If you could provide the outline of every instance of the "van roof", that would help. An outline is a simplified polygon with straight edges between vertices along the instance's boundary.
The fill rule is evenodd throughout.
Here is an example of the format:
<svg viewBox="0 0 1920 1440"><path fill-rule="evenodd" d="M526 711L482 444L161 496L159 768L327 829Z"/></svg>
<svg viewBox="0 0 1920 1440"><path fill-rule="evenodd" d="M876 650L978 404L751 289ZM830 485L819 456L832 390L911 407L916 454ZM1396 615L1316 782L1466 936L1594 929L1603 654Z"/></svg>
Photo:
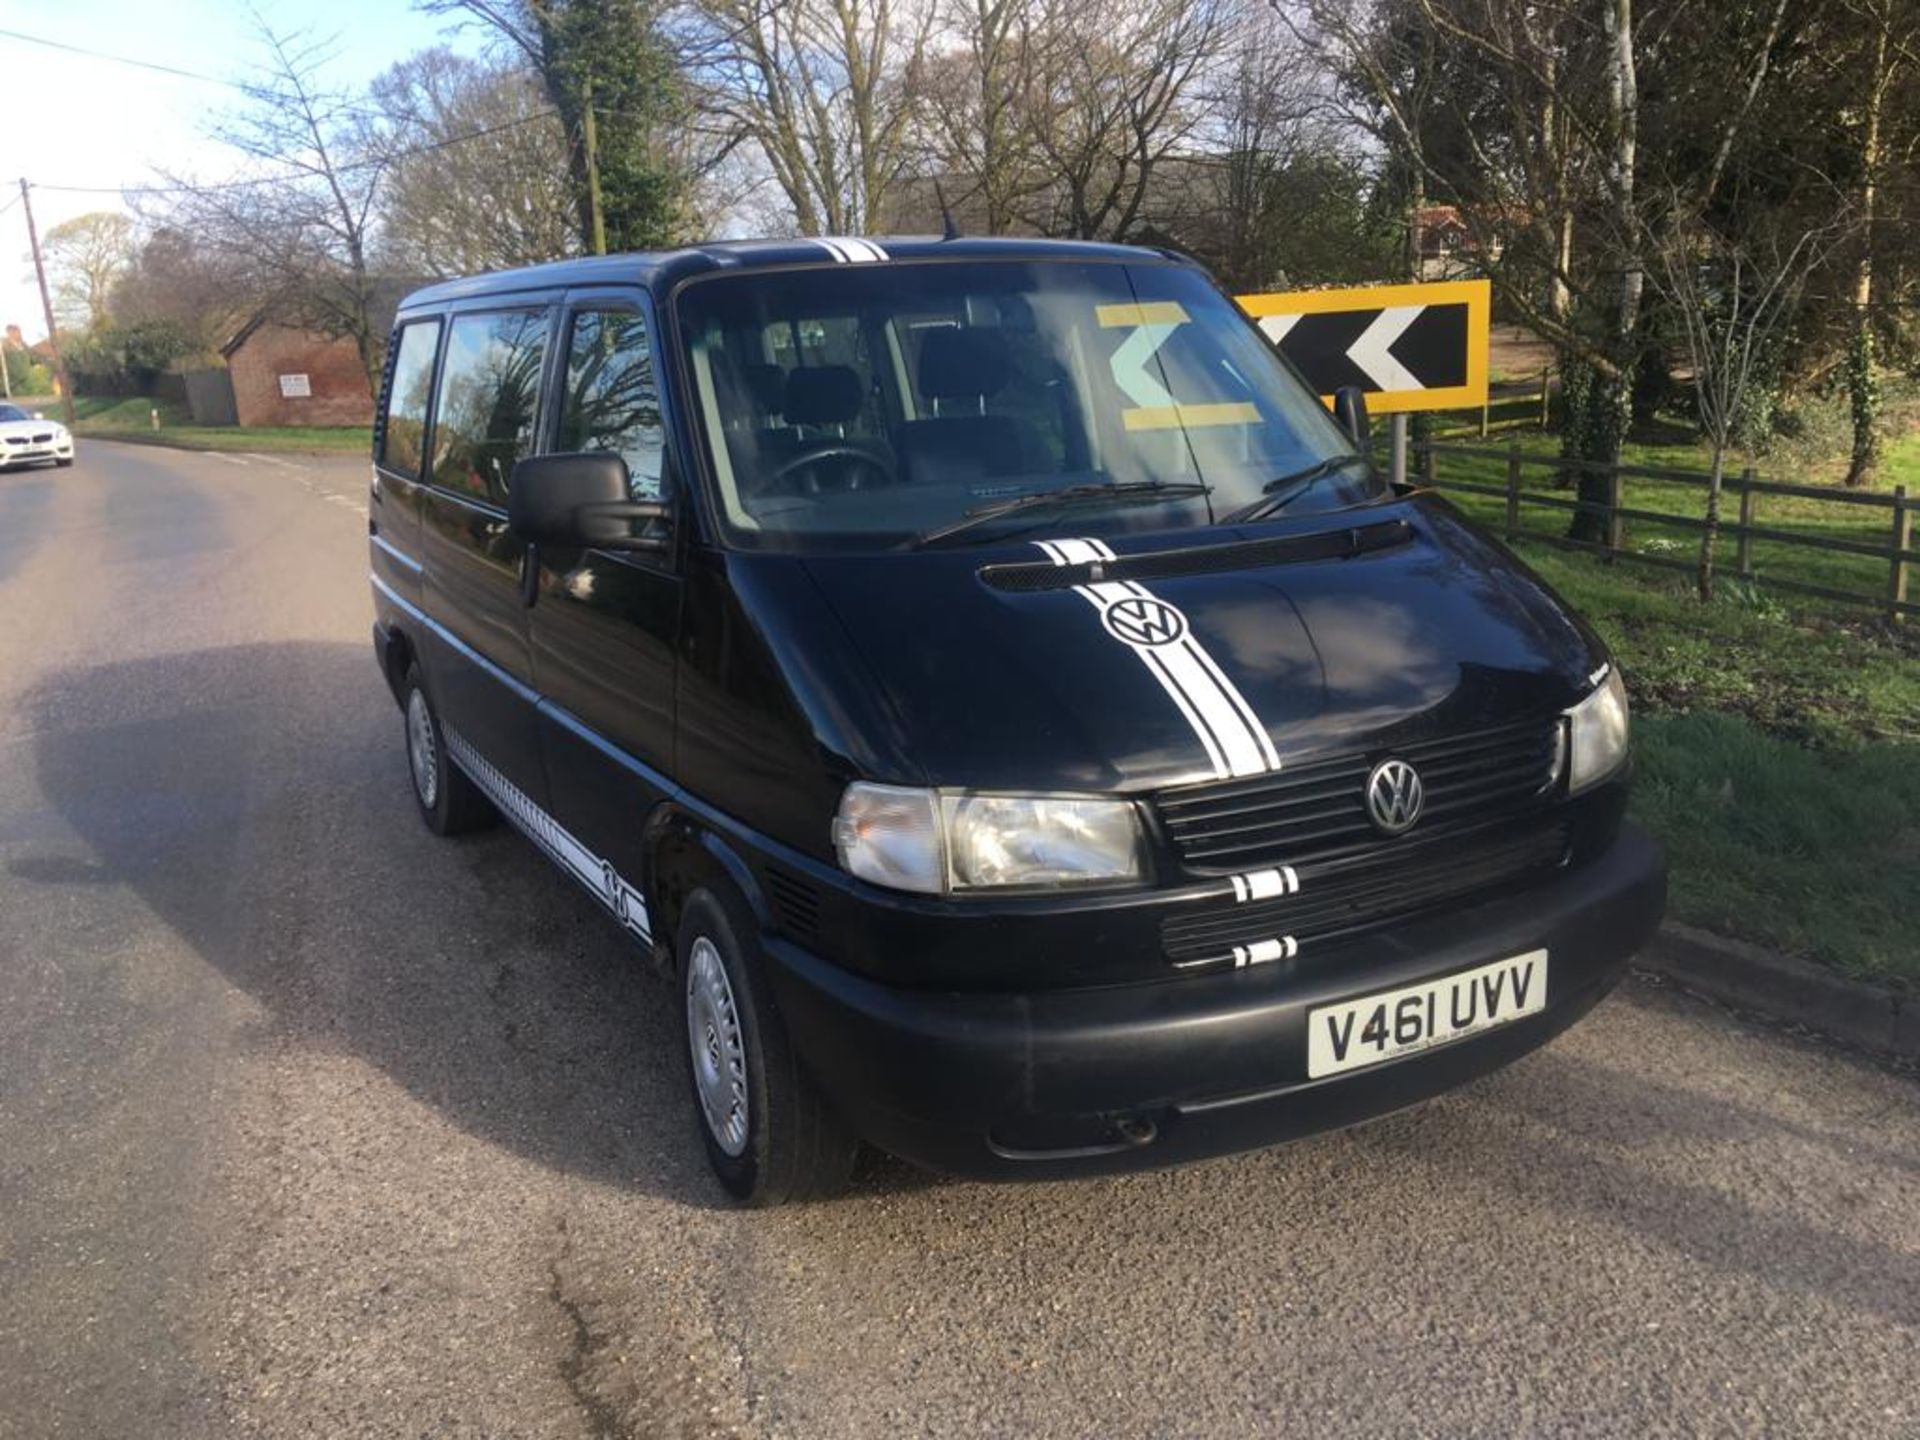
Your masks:
<svg viewBox="0 0 1920 1440"><path fill-rule="evenodd" d="M658 291L681 279L710 271L935 259L1018 260L1188 261L1174 251L1094 242L1005 237L837 237L768 239L711 242L679 249L579 258L450 280L419 289L405 298L402 311L486 295L607 284L642 284Z"/></svg>

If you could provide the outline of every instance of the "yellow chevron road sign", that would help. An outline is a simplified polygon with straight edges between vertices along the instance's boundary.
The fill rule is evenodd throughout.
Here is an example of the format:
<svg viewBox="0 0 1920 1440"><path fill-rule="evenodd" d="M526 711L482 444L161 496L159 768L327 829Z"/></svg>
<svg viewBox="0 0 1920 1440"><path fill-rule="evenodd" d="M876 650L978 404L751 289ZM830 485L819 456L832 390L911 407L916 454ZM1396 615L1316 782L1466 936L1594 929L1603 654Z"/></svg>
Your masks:
<svg viewBox="0 0 1920 1440"><path fill-rule="evenodd" d="M1281 352L1326 398L1343 385L1355 385L1366 393L1370 414L1480 407L1488 396L1490 281L1468 280L1430 283L1242 295L1237 301Z"/></svg>

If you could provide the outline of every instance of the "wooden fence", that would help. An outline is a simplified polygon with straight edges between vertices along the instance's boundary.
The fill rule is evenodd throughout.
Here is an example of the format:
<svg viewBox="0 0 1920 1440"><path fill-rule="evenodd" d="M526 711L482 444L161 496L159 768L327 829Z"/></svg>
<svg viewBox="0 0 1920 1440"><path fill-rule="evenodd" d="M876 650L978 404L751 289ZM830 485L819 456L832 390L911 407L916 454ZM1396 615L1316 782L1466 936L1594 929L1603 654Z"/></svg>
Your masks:
<svg viewBox="0 0 1920 1440"><path fill-rule="evenodd" d="M1761 580L1765 586L1843 604L1875 608L1894 621L1920 613L1920 604L1909 599L1909 576L1920 554L1914 547L1914 515L1920 505L1903 484L1885 493L1759 480L1751 467L1724 478L1720 532L1723 556L1731 552L1734 564L1720 573ZM1523 452L1518 445L1500 448L1422 441L1414 446L1413 462L1423 482L1445 492L1454 491L1504 500L1504 531L1508 538L1528 537L1600 552L1605 556L1689 572L1697 571L1697 555L1680 558L1632 547L1627 540L1628 522L1653 524L1697 535L1705 530L1704 507L1709 478L1700 472L1623 464L1615 466ZM1754 551L1757 542L1876 561L1885 579L1877 594L1770 573L1757 577ZM1884 542L1785 529L1760 523L1760 510L1769 496L1853 507L1864 521L1872 511L1886 512ZM1703 513L1690 516L1627 505L1626 480L1637 479L1700 489ZM1527 509L1599 515L1605 539L1581 542L1522 524ZM1609 495L1605 502L1582 500L1570 486L1551 492L1524 487L1529 470L1557 478L1571 471L1606 474ZM1463 479L1447 469L1501 467L1505 483Z"/></svg>

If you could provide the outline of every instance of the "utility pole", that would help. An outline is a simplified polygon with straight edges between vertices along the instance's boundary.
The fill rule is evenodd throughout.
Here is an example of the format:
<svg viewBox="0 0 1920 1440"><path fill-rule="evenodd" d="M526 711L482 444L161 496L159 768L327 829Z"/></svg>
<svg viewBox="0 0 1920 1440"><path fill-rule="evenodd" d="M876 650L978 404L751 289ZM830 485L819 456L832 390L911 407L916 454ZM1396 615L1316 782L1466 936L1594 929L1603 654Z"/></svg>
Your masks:
<svg viewBox="0 0 1920 1440"><path fill-rule="evenodd" d="M22 177L20 187L40 296L42 301L49 345L56 381L60 387L65 423L70 431L75 427L76 421L71 382L62 358L46 274L35 222L31 206L29 181Z"/></svg>
<svg viewBox="0 0 1920 1440"><path fill-rule="evenodd" d="M603 255L607 253L605 227L597 154L597 134L592 83L589 79L585 87L582 133L587 177L593 254Z"/></svg>

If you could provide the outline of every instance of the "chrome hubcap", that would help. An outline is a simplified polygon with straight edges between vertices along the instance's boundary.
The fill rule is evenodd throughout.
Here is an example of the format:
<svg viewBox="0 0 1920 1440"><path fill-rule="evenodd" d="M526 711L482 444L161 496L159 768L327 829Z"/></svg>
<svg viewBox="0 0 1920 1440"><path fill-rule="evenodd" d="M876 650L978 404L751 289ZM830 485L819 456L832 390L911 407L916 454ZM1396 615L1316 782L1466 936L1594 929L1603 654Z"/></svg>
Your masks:
<svg viewBox="0 0 1920 1440"><path fill-rule="evenodd" d="M430 713L422 691L415 689L409 693L406 712L407 746L412 778L421 803L430 810L437 800L437 751Z"/></svg>
<svg viewBox="0 0 1920 1440"><path fill-rule="evenodd" d="M707 1130L726 1154L737 1157L746 1149L749 1113L744 1043L732 989L716 945L704 935L693 941L686 972L686 1005L689 1043L697 1094Z"/></svg>

